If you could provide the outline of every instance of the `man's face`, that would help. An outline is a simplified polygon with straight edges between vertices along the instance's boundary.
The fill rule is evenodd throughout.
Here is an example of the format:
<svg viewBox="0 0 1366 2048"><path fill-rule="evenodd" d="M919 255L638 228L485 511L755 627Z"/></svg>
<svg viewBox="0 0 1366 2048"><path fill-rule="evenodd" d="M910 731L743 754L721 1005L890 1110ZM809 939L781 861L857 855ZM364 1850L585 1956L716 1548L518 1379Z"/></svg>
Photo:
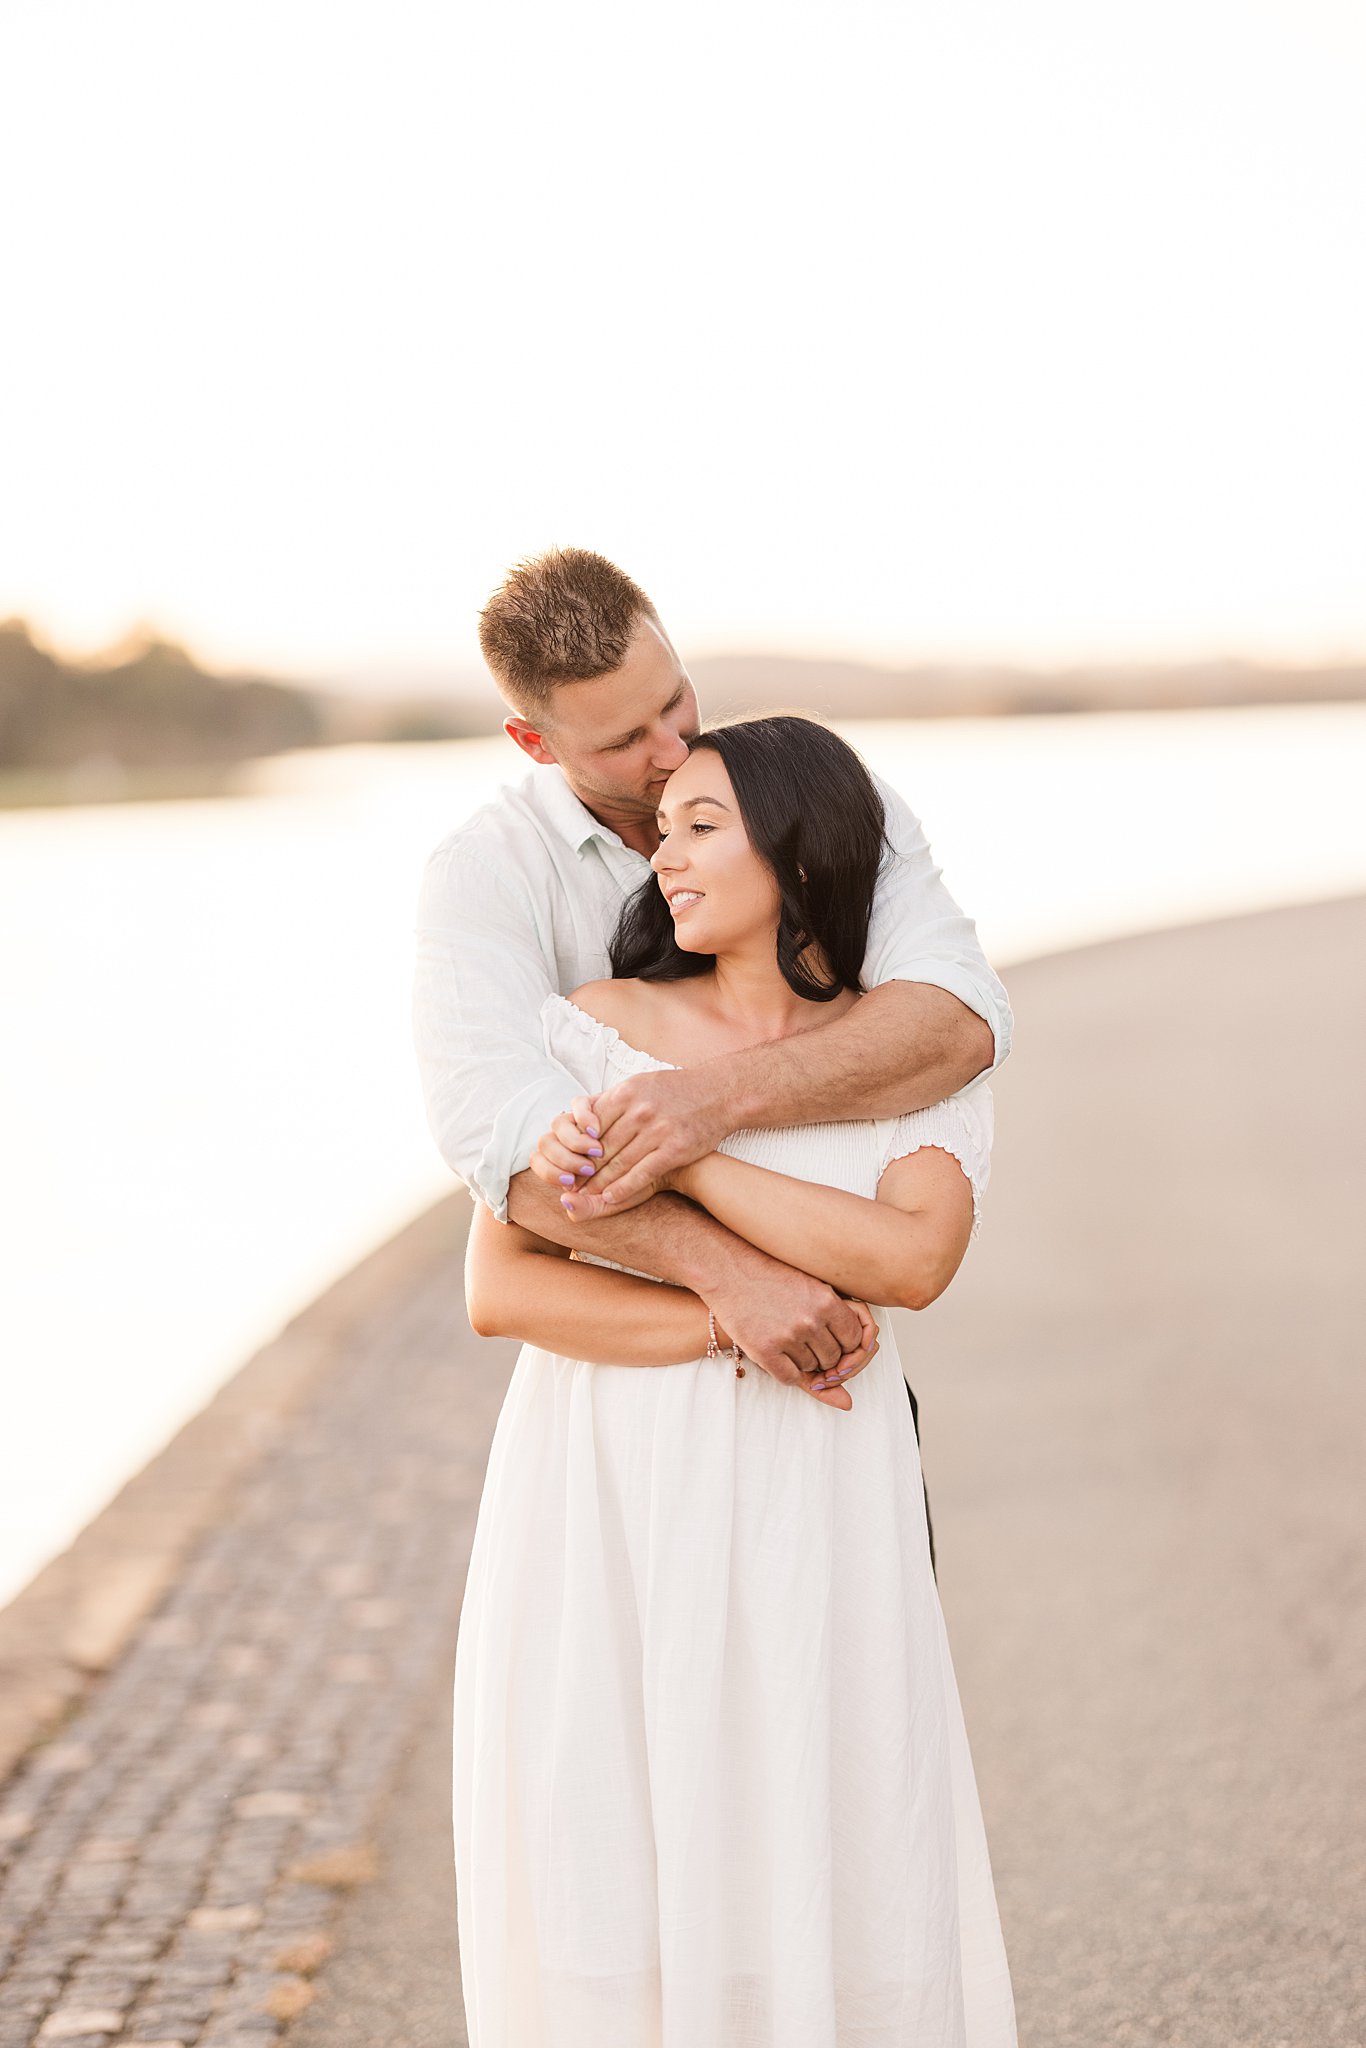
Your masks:
<svg viewBox="0 0 1366 2048"><path fill-rule="evenodd" d="M620 668L596 679L562 684L554 690L544 728L516 716L505 721L505 729L532 759L558 762L576 795L606 823L617 819L653 822L665 782L688 756L684 741L698 732L701 720L693 684L666 635L653 619L643 617L637 625Z"/></svg>

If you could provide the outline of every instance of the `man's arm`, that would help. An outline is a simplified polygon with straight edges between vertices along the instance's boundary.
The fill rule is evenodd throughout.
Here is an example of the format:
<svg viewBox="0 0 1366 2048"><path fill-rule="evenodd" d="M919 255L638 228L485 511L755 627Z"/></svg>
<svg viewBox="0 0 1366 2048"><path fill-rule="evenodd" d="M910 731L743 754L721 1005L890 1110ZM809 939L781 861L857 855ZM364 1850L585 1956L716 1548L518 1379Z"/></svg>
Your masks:
<svg viewBox="0 0 1366 2048"><path fill-rule="evenodd" d="M921 824L899 793L875 776L884 807L889 853L877 883L863 972L864 987L871 990L896 980L941 989L990 1026L993 1046L989 1064L998 1066L1009 1053L1013 1023L1006 991L985 958L973 921L963 913L944 883ZM964 1075L955 1088L974 1078L980 1067ZM926 1104L906 1104L902 1113Z"/></svg>
<svg viewBox="0 0 1366 2048"><path fill-rule="evenodd" d="M580 1091L573 1079L545 1050L539 1010L553 989L546 942L537 929L534 911L517 878L500 874L455 838L442 842L425 864L415 921L416 960L412 993L412 1031L429 1125L445 1162L500 1219L505 1215L508 1181L529 1162L538 1137Z"/></svg>
<svg viewBox="0 0 1366 2048"><path fill-rule="evenodd" d="M905 1114L955 1093L991 1065L991 1028L946 991L927 985L894 981L872 991L841 1018L795 1037L752 1048L688 1068L632 1075L595 1100L606 1158L591 1180L565 1197L568 1213L578 1221L601 1217L649 1196L668 1174L712 1151L732 1130Z"/></svg>
<svg viewBox="0 0 1366 2048"><path fill-rule="evenodd" d="M508 1214L515 1223L555 1243L585 1250L689 1289L705 1302L744 1353L779 1380L794 1384L802 1374L834 1365L851 1352L873 1356L877 1332L865 1310L845 1300L826 1284L763 1253L680 1196L665 1192L619 1215L608 1215L586 1227L570 1221L555 1190L528 1170L515 1176L508 1190Z"/></svg>

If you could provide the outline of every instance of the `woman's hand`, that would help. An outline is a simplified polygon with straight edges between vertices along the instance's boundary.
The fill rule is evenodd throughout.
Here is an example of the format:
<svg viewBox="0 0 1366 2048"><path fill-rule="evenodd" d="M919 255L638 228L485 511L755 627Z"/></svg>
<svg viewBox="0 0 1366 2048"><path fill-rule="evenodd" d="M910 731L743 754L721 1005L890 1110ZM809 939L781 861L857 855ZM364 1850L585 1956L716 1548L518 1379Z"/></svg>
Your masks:
<svg viewBox="0 0 1366 2048"><path fill-rule="evenodd" d="M530 1169L538 1178L561 1191L562 1202L567 1191L583 1184L595 1171L603 1152L592 1098L586 1095L575 1098L568 1110L555 1117L549 1131L541 1136L531 1158Z"/></svg>

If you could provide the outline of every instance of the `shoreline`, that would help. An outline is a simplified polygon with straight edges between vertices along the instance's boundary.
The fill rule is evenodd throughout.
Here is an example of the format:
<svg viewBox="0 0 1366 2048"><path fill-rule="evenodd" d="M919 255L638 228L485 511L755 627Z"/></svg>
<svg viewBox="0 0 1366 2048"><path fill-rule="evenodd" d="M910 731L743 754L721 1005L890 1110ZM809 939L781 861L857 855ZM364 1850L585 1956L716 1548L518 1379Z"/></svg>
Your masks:
<svg viewBox="0 0 1366 2048"><path fill-rule="evenodd" d="M0 940L15 988L1 1028L0 1111L9 1150L0 1221L14 1253L6 1344L24 1364L0 1455L0 1600L19 1590L248 1356L365 1252L450 1189L422 1114L407 1030L412 905L423 860L453 820L484 801L517 762L503 739L269 756L253 794L236 804L126 805L0 814L8 892L0 891ZM1366 890L1366 839L1355 789L1366 771L1366 706L1296 712L1128 714L845 728L921 813L938 864L1008 983L1015 964L1115 937Z"/></svg>
<svg viewBox="0 0 1366 2048"><path fill-rule="evenodd" d="M224 761L128 764L104 755L62 766L0 766L0 813L40 810L66 811L134 804L248 798L288 788L291 764L300 763L306 785L312 764L357 753L400 756L429 750L483 744L502 738L496 716L488 726L456 734L382 740L338 739ZM1336 694L1190 698L1186 700L1138 702L1021 701L960 706L950 702L912 709L874 708L851 712L831 704L785 703L780 707L842 727L926 726L1022 722L1045 729L1051 724L1198 715L1299 713L1366 707L1366 688ZM756 715L760 706L727 704L723 688L717 718Z"/></svg>

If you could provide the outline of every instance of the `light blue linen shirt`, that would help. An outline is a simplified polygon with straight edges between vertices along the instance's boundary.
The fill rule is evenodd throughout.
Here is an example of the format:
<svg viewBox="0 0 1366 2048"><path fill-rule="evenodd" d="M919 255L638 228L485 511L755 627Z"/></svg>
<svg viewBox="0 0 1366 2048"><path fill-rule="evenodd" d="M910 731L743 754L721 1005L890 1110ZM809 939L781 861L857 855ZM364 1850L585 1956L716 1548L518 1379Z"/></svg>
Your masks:
<svg viewBox="0 0 1366 2048"><path fill-rule="evenodd" d="M558 766L538 766L445 836L426 862L419 893L412 1011L414 1039L428 1121L444 1161L500 1219L505 1218L509 1180L528 1166L537 1140L581 1089L544 1047L540 1012L545 998L610 976L609 942L624 903L652 873L648 860L592 815L572 791ZM900 796L877 776L891 850L877 884L863 978L867 988L897 979L930 983L951 992L990 1024L998 1066L1009 1051L1012 1021L1006 992L983 955L972 920L963 915L941 879L921 825Z"/></svg>

